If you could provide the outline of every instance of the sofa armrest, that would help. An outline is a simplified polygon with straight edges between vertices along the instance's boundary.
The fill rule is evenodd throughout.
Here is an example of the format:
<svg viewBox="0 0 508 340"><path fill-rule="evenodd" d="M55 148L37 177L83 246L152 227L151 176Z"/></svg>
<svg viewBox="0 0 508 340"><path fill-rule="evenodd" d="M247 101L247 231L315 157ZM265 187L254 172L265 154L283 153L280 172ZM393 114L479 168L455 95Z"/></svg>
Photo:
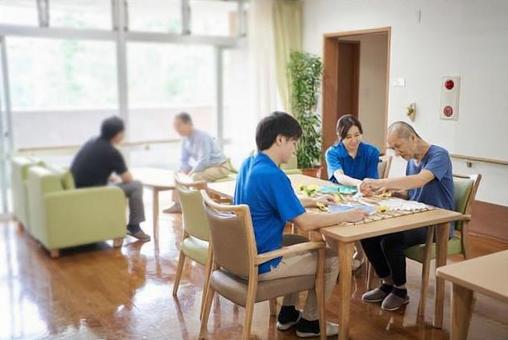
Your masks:
<svg viewBox="0 0 508 340"><path fill-rule="evenodd" d="M126 230L126 199L121 189L114 187L97 187L89 188L47 193L44 197L46 230L47 234L47 249L56 249L111 239L125 236Z"/></svg>

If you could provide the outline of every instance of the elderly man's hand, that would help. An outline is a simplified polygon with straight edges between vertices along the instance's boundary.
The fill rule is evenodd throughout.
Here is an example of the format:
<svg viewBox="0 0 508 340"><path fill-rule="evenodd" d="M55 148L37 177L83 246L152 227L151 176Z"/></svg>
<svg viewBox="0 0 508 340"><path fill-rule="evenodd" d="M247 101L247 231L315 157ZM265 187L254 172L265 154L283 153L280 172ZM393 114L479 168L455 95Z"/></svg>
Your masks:
<svg viewBox="0 0 508 340"><path fill-rule="evenodd" d="M381 186L380 180L367 178L362 181L362 182L359 187L360 188L360 192L365 196L372 196Z"/></svg>

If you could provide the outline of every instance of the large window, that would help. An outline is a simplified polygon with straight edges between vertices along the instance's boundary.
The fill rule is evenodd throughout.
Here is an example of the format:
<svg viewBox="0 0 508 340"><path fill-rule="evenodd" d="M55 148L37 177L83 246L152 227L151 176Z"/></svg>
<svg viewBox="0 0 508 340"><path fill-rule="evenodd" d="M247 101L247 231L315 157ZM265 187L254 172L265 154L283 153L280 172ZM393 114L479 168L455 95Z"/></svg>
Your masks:
<svg viewBox="0 0 508 340"><path fill-rule="evenodd" d="M38 18L34 0L0 0L0 24L9 24L31 26L36 26L38 23Z"/></svg>
<svg viewBox="0 0 508 340"><path fill-rule="evenodd" d="M130 140L148 140L174 138L178 138L172 128L172 117L176 112L187 111L193 116L195 125L215 134L216 121L215 106L216 97L214 55L214 47L185 45L142 43L128 43L129 106Z"/></svg>
<svg viewBox="0 0 508 340"><path fill-rule="evenodd" d="M235 35L237 32L237 17L238 3L234 1L217 1L195 0L190 1L192 15L191 26L191 30L193 34L204 35L213 35L224 36Z"/></svg>
<svg viewBox="0 0 508 340"><path fill-rule="evenodd" d="M181 5L180 0L128 0L129 17L128 19L130 31L160 32L181 33L182 18L181 11Z"/></svg>
<svg viewBox="0 0 508 340"><path fill-rule="evenodd" d="M50 12L50 26L55 27L85 28L102 29L111 29L111 1L105 0L50 0L49 4Z"/></svg>
<svg viewBox="0 0 508 340"><path fill-rule="evenodd" d="M7 43L9 62L10 89L12 101L12 115L14 142L16 148L80 144L86 138L98 132L98 123L104 117L117 112L117 89L115 55L115 47L113 42L73 40L58 40L9 37Z"/></svg>

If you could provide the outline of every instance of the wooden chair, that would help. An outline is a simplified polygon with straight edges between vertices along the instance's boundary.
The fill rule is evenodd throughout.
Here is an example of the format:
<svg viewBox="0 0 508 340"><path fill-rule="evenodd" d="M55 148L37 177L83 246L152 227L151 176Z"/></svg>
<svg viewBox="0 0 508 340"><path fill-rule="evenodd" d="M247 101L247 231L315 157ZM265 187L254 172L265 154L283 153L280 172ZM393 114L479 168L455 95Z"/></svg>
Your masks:
<svg viewBox="0 0 508 340"><path fill-rule="evenodd" d="M185 261L188 258L204 266L205 266L205 280L202 297L200 318L202 314L208 281L210 276L211 262L209 243L209 229L208 220L204 208L202 196L199 189L206 189L206 182L201 181L197 182L192 182L184 178L179 175L175 175L175 181L176 189L178 193L182 210L183 226L183 236L180 245L180 251L175 280L173 288L173 296L177 296L179 286Z"/></svg>
<svg viewBox="0 0 508 340"><path fill-rule="evenodd" d="M472 203L474 202L481 179L481 174L476 174L467 176L461 175L453 175L455 210L465 216L463 221L456 222L455 226L455 230L459 232L460 238L456 235L449 240L448 245L448 255L462 254L465 260L470 257L468 225L471 219L472 211ZM418 316L421 317L425 316L426 298L428 289L430 272L430 261L435 258L436 250L436 246L433 242L435 230L434 226L428 226L427 239L425 244L416 245L405 250L406 257L418 262L422 263L422 279L420 291L420 299L418 309ZM374 286L372 278L376 276L372 268L369 268L368 280L367 284L369 290Z"/></svg>
<svg viewBox="0 0 508 340"><path fill-rule="evenodd" d="M224 205L214 202L205 191L202 191L210 227L210 236L212 263L212 272L208 285L199 338L202 340L205 336L210 310L215 293L217 293L238 305L245 307L246 311L241 339L246 340L250 337L254 304L260 302L269 300L272 304L273 299L292 293L311 289L315 289L319 304L320 318L321 340L326 338L326 327L324 295L324 279L325 243L321 241L317 242L306 242L285 246L280 249L258 255L250 212L247 205ZM317 274L262 281L258 280L258 266L263 263L275 258L311 250L316 250L319 252Z"/></svg>
<svg viewBox="0 0 508 340"><path fill-rule="evenodd" d="M379 156L378 171L379 178L388 178L389 172L391 167L392 157L392 156L387 155Z"/></svg>

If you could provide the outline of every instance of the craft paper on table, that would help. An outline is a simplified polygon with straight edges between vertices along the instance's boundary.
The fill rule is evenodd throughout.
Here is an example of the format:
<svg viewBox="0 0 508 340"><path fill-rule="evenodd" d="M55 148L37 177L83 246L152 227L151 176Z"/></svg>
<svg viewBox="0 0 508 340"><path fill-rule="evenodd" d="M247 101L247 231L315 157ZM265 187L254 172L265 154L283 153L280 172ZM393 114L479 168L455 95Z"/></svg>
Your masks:
<svg viewBox="0 0 508 340"><path fill-rule="evenodd" d="M428 208L427 205L424 204L420 202L403 200L401 199L392 198L390 199L383 200L379 202L379 205L384 206L389 210L396 211L419 211L424 210Z"/></svg>
<svg viewBox="0 0 508 340"><path fill-rule="evenodd" d="M376 208L371 206L367 206L362 204L353 203L350 203L346 204L328 205L328 211L331 212L345 212L349 211L353 209L358 209L358 208L362 210L370 215L376 213Z"/></svg>
<svg viewBox="0 0 508 340"><path fill-rule="evenodd" d="M333 194L337 193L349 195L353 195L353 194L357 193L357 191L356 187L352 186L336 185L328 185L326 186L322 186L319 188L319 192L325 194Z"/></svg>

